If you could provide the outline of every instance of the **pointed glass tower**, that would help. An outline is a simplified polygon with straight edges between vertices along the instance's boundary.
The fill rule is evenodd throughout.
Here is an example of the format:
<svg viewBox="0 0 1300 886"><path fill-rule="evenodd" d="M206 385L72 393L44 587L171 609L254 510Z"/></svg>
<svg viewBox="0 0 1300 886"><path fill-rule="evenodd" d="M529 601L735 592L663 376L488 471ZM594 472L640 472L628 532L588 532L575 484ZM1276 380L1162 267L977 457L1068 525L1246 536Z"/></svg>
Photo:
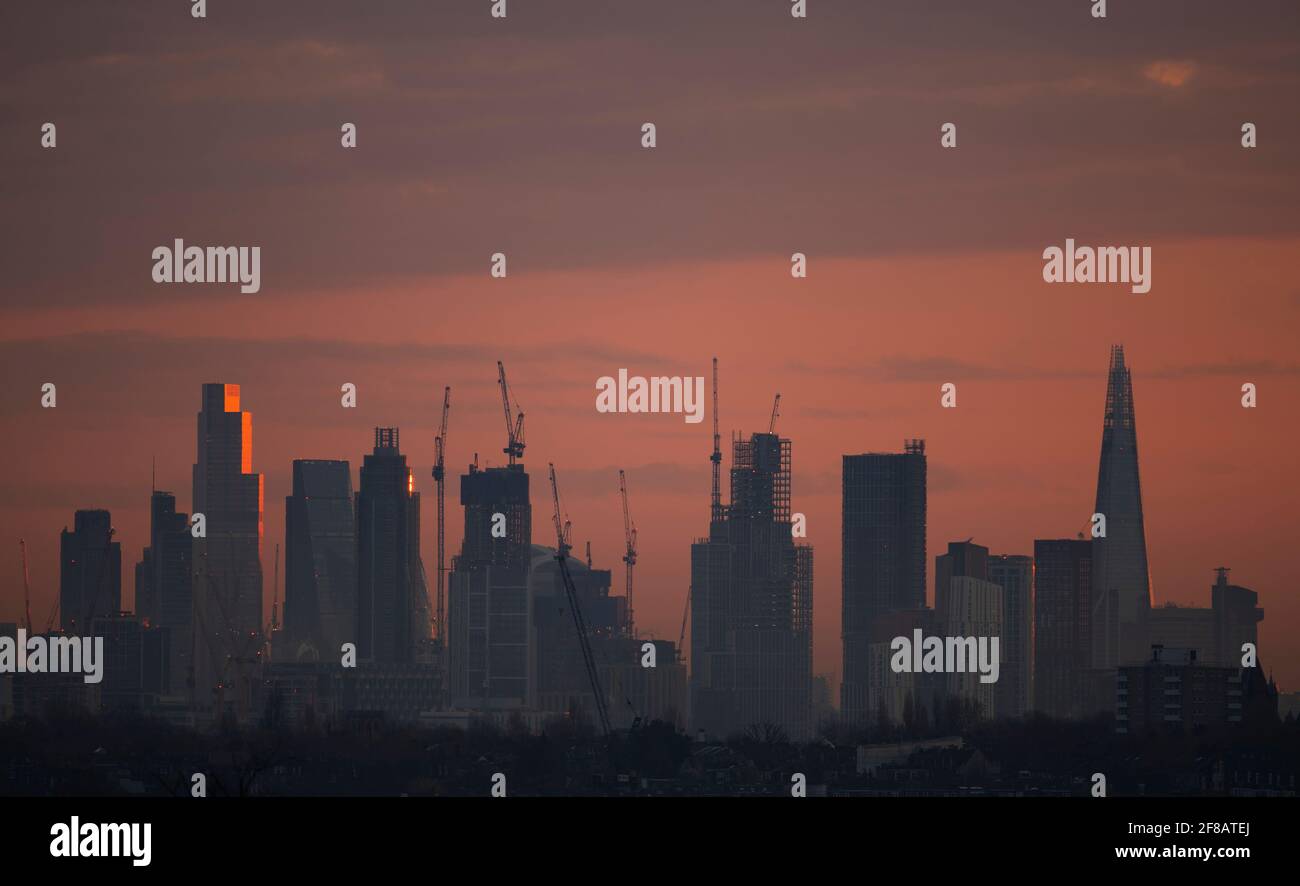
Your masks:
<svg viewBox="0 0 1300 886"><path fill-rule="evenodd" d="M1105 517L1106 537L1093 539L1091 609L1092 667L1110 670L1122 664L1144 661L1147 656L1150 591L1139 474L1138 456L1131 374L1125 364L1122 346L1112 346L1095 510Z"/></svg>

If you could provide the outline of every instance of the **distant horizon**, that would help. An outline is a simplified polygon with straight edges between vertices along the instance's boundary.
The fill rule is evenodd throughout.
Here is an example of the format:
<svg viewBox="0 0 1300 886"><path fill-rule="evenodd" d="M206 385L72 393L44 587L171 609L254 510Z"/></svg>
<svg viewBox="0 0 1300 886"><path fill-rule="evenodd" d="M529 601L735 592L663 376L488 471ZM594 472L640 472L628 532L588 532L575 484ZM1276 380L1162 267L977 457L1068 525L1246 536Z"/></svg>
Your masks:
<svg viewBox="0 0 1300 886"><path fill-rule="evenodd" d="M69 515L67 526L71 526L71 516L77 510L106 510L113 514L114 529L123 524L119 515L124 509L127 513L125 525L143 525L142 540L138 545L119 531L113 540L122 544L123 553L122 600L131 600L131 607L123 606L123 611L135 611L133 566L139 559L139 552L148 542L149 496L145 495L141 507L127 509L89 505L76 508ZM422 512L421 555L426 561L426 570L430 569L429 562L430 555L436 560L436 510L433 505L431 480L421 489L421 484L429 474L428 468L414 459L410 446L403 445L401 449L417 478L416 491L422 493ZM276 544L283 544L283 498L277 496L274 502L268 493L265 501L264 526L270 526L272 521L266 516L278 508L280 518L275 524L280 532L265 531L263 537L263 574L264 578L263 611L269 616L274 595L271 585L273 571L266 568L268 558L272 556ZM448 521L447 529L448 571L451 558L459 551L463 525L463 511L458 504L459 478L463 472L449 458ZM551 524L549 495L542 495L534 489L534 531L532 541L534 545L555 550L555 542L546 534ZM1230 565L1230 583L1242 585L1260 593L1260 604L1267 614L1261 626L1261 644L1262 662L1271 677L1277 673L1267 638L1269 623L1267 616L1269 609L1267 592L1231 574L1237 570ZM927 607L934 608L934 558L945 551L947 542L965 540L973 537L960 535L936 542L934 529L927 526ZM580 493L572 498L589 501L594 497L590 485L592 471L579 472L583 482L568 485L564 468L556 466L565 510L569 513L570 489L575 485ZM1208 608L1210 604L1209 590L1214 581L1206 579L1200 600L1193 596L1176 600L1160 599L1153 581L1152 608L1181 607ZM610 589L611 595L620 595L624 593L621 563L622 548L609 548L607 567L600 555L593 555L593 568L608 568L612 573L613 582ZM359 486L360 461L373 448L365 445L355 456L326 457L321 455L291 458L285 474L289 474L294 460L326 460L347 462L355 491ZM665 636L663 631L652 630L661 620L667 602L670 616L672 599L665 600L652 585L650 592L658 618L647 633L647 627L639 616L637 628L639 633L654 634L659 639L677 642L677 636ZM730 503L729 473L730 469L730 440L742 437L742 432L724 433L723 454L723 506ZM1080 531L1065 535L1035 535L1025 546L1025 550L1002 550L989 545L990 554L1033 556L1033 541L1041 539L1086 537L1086 532ZM4 621L22 622L22 591L19 585L17 600L7 595ZM833 649L837 666L832 669L814 667L816 676L829 678L833 695L841 677L838 664L840 649L837 642ZM814 628L814 662L820 664L830 657L825 648L824 630ZM255 412L248 410L246 384L234 382L209 382L200 384L234 384L240 387L240 406L253 414L254 452L259 427ZM814 585L815 600L822 611L822 617L816 620L815 625L825 619L826 600L824 569L818 569L822 579ZM190 514L192 507L189 496L170 488L158 487L150 492L161 492L175 496L178 509ZM44 623L38 614L42 611L41 596L38 591L39 584L33 583L33 625L39 629ZM706 484L697 497L704 500L702 526L705 535L707 531L707 466L699 471ZM575 532L574 557L584 561L582 542L586 540L578 532L580 523ZM530 477L539 477L545 481L544 470L540 476L527 469L531 460L527 451L520 462ZM644 601L647 595L646 582L638 569L639 601ZM811 536L809 540L818 552L819 566L825 556L820 550L827 542L816 543ZM835 575L834 602L837 608L840 601L838 575ZM495 466L492 460L483 458L481 452L476 452L482 467ZM876 453L901 452L904 440L894 449L871 450ZM265 477L269 473L260 466L255 455L253 469ZM55 574L57 579L57 543L53 545ZM1139 454L1141 459L1141 422L1138 418ZM778 425L777 435L789 438L789 433ZM283 576L281 576L280 605L284 606ZM17 605L16 618L7 617L15 602ZM689 562L689 540L683 554L683 559ZM436 591L436 583L431 581L429 590L431 597ZM927 462L934 468L929 447L927 445ZM799 473L796 467L794 478L796 489L799 485ZM638 520L638 528L644 539L644 523ZM31 557L33 545L31 537L26 539ZM707 428L712 417L708 412L703 427ZM372 433L373 428L368 426L359 430L365 433ZM634 483L635 471L629 471L629 482ZM984 544L977 533L972 539L979 544ZM796 453L800 442L796 438L792 440ZM689 653L690 634L687 630L687 648L684 652ZM551 456L541 456L540 461L553 461ZM1135 396L1140 412L1141 394ZM1213 574L1218 567L1210 567L1205 570ZM374 427L402 427L398 425L380 425ZM1152 572L1158 572L1158 564L1154 564ZM638 603L638 613L642 612L642 604ZM1144 475L1147 458L1143 458ZM841 455L851 455L859 453L847 452ZM53 606L52 594L48 605ZM1287 691L1286 686L1281 684L1282 691ZM744 437L754 432L743 432ZM634 504L634 515L639 513ZM817 593L819 583L822 594ZM707 461L707 455L701 461Z"/></svg>

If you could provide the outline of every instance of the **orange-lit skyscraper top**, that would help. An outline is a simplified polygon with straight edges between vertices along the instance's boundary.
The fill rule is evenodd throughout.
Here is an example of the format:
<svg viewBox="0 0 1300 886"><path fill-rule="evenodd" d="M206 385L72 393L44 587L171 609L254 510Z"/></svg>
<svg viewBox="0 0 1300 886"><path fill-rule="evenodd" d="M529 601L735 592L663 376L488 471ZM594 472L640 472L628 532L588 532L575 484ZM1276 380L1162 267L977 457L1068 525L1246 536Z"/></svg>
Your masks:
<svg viewBox="0 0 1300 886"><path fill-rule="evenodd" d="M261 474L252 473L252 415L240 410L240 386L232 384L204 384L197 422L197 460L193 467L193 519L202 515L204 534L194 537L194 704L200 711L215 711L218 704L238 714L245 712L249 686L244 674L260 652L262 623L262 586L261 547L263 527L263 487Z"/></svg>

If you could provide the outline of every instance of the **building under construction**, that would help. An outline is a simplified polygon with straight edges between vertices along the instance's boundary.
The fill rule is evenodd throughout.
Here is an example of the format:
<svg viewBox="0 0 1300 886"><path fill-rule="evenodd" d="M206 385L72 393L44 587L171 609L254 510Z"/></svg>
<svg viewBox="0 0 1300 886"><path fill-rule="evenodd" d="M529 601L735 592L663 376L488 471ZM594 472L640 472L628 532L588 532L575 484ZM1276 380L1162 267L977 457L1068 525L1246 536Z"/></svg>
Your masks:
<svg viewBox="0 0 1300 886"><path fill-rule="evenodd" d="M709 537L692 545L691 602L691 698L693 728L724 737L752 726L779 725L793 741L811 736L813 548L793 543L791 515L791 441L770 432L734 440L730 506L720 505L716 477ZM720 463L715 433L715 473Z"/></svg>
<svg viewBox="0 0 1300 886"><path fill-rule="evenodd" d="M453 559L449 580L448 642L451 704L455 707L483 709L520 707L528 703L529 687L528 675L530 612L528 581L532 556L529 477L521 463L481 470L474 464L461 479L461 503L464 508L465 527L461 553Z"/></svg>

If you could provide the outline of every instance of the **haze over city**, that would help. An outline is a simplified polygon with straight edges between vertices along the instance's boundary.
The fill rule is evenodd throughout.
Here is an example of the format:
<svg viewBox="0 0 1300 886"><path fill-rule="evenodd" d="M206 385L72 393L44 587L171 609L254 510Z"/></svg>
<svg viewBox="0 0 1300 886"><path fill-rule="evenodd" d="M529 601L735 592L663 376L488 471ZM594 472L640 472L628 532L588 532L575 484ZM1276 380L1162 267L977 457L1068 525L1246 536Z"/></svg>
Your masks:
<svg viewBox="0 0 1300 886"><path fill-rule="evenodd" d="M430 468L443 385L454 387L447 465L502 464L505 438L493 361L503 358L528 424L536 541L547 542L544 465L556 462L577 545L591 539L596 565L617 570L623 544L616 471L625 468L639 535L637 626L676 641L689 579L689 543L708 531L710 429L671 415L598 414L596 379L618 373L702 376L719 356L722 431L763 431L779 390L779 433L793 440L793 510L804 513L815 550L814 671L840 671L840 457L925 438L930 467L927 556L969 537L997 552L1032 554L1033 539L1073 537L1092 516L1109 346L1122 342L1133 377L1153 600L1204 605L1218 565L1260 594L1263 664L1288 691L1300 681L1293 557L1300 381L1293 331L1300 316L1296 88L1300 81L1300 40L1269 22L1297 14L1288 3L1258 2L1224 17L1221 3L1186 3L1177 17L1126 7L1102 40L1080 39L1091 23L1060 4L952 4L925 24L897 9L828 2L792 36L781 3L756 23L744 3L566 4L566 15L516 3L505 39L470 9L406 9L394 16L329 2L227 7L197 31L151 4L30 4L0 12L0 145L6 170L0 258L7 279L0 314L1 416L0 536L10 540L0 619L18 621L23 607L17 537L28 543L36 620L51 611L58 577L58 533L80 508L109 508L123 549L124 586L147 538L150 472L188 508L200 384L235 382L254 417L253 469L265 475L264 573L269 580L294 458L362 459L376 426L397 426L426 502L422 549L433 551ZM153 284L150 251L182 235L189 242L261 246L261 290ZM1144 244L1153 248L1153 287L1045 285L1041 252L1071 236L1082 243ZM59 148L44 155L34 134L45 119L59 122ZM1242 154L1238 135L1244 118L1258 124L1260 147ZM338 124L356 121L358 148L339 150ZM959 148L940 150L938 125L958 123ZM490 255L509 254L509 278L489 277ZM659 127L655 151L638 149L644 120ZM40 409L42 383L58 383L58 409ZM791 279L789 256L807 253L808 279ZM957 384L958 409L940 409L940 385ZM357 385L357 409L340 409L340 385ZM1245 382L1259 387L1258 409L1240 407ZM446 545L459 549L461 522L452 514Z"/></svg>

